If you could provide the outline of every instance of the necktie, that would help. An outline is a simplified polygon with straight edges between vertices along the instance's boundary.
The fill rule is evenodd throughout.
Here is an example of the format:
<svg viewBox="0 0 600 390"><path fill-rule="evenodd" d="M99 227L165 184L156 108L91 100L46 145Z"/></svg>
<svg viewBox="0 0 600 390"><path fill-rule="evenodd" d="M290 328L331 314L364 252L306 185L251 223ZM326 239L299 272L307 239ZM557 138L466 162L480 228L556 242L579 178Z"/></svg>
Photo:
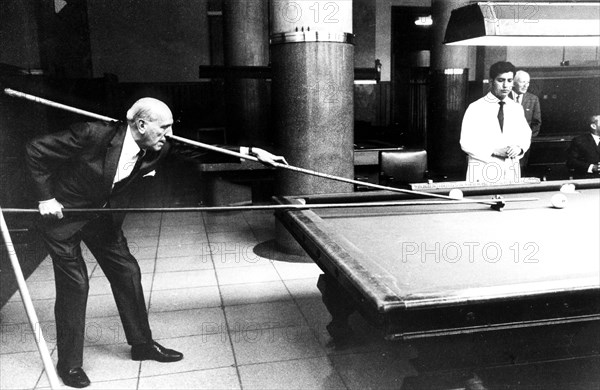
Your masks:
<svg viewBox="0 0 600 390"><path fill-rule="evenodd" d="M114 184L112 191L114 193L119 191L129 183L140 168L144 157L146 152L141 149L138 153L136 162L133 167L129 175L125 178L121 180Z"/></svg>
<svg viewBox="0 0 600 390"><path fill-rule="evenodd" d="M521 104L522 96L521 94L518 94L516 98L517 103Z"/></svg>
<svg viewBox="0 0 600 390"><path fill-rule="evenodd" d="M133 176L139 169L141 165L143 159L145 155L146 151L142 149L141 148L137 155L137 159L135 164L131 172L130 176Z"/></svg>
<svg viewBox="0 0 600 390"><path fill-rule="evenodd" d="M504 118L503 105L506 103L503 101L499 101L498 104L500 105L497 117L498 117L498 119L501 131L503 131Z"/></svg>

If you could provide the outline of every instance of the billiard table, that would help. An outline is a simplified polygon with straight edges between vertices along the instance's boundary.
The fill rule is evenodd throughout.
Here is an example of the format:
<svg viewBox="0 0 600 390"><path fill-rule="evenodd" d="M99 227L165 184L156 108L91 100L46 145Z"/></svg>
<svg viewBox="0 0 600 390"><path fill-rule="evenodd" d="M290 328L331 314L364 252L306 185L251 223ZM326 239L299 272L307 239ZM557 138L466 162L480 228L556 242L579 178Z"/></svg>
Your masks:
<svg viewBox="0 0 600 390"><path fill-rule="evenodd" d="M341 340L352 335L347 318L356 311L382 331L386 339L402 340L561 324L596 323L600 320L600 179L591 179L468 188L462 188L465 199L489 200L500 193L506 206L499 211L484 203L450 202L440 205L440 199L428 199L410 194L385 191L339 194L275 197L279 204L303 205L339 204L335 207L277 210L276 217L324 272L317 284L332 318L327 328L333 338ZM563 209L552 207L551 199L565 183L575 184L575 192L564 194L569 201ZM430 192L448 194L449 188ZM377 206L377 202L393 202L385 206Z"/></svg>

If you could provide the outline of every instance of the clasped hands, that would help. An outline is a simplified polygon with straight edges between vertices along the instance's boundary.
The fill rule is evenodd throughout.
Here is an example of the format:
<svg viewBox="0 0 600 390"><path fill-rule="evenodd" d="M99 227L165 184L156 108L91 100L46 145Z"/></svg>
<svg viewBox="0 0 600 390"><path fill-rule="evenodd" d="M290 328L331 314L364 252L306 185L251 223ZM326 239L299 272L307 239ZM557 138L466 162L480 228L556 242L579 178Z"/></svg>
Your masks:
<svg viewBox="0 0 600 390"><path fill-rule="evenodd" d="M511 145L502 148L496 149L493 154L493 156L503 158L513 158L517 157L522 154L523 150L522 148L516 145Z"/></svg>

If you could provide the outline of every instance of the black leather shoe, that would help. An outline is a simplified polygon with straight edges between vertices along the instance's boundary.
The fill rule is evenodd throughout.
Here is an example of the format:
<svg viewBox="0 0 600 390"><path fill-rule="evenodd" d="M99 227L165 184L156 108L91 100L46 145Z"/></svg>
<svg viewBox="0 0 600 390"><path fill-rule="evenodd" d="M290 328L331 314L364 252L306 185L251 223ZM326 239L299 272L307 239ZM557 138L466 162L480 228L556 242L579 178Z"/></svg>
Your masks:
<svg viewBox="0 0 600 390"><path fill-rule="evenodd" d="M63 381L66 386L77 388L83 388L89 386L91 382L84 371L81 367L77 367L69 370L57 370L59 375Z"/></svg>
<svg viewBox="0 0 600 390"><path fill-rule="evenodd" d="M154 360L160 362L175 362L183 359L183 354L177 351L170 349L164 347L154 341L150 343L143 344L137 345L133 345L131 351L131 356L132 360L138 361L149 360Z"/></svg>

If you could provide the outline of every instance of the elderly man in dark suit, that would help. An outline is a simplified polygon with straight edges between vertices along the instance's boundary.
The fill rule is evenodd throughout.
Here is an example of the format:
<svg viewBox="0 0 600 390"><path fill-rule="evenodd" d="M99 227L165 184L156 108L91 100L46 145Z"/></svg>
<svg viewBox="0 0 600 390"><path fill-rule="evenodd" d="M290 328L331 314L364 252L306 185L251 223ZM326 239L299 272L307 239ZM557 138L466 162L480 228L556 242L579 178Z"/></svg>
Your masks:
<svg viewBox="0 0 600 390"><path fill-rule="evenodd" d="M580 135L573 139L568 150L567 166L574 172L574 176L581 178L592 177L599 177L600 173L600 114L595 114L588 117L589 133Z"/></svg>
<svg viewBox="0 0 600 390"><path fill-rule="evenodd" d="M541 112L539 98L528 91L530 83L530 75L524 71L520 70L515 73L513 88L509 96L518 103L522 105L526 120L530 127L532 132L532 138L537 136L539 133L542 121L541 120ZM525 172L527 165L530 151L527 151L520 161L521 170Z"/></svg>
<svg viewBox="0 0 600 390"><path fill-rule="evenodd" d="M121 228L125 213L109 213L73 215L63 215L62 208L115 208L127 206L130 198L132 183L155 170L172 148L166 137L172 134L173 116L167 105L153 98L142 98L127 111L127 122L110 123L102 122L76 124L67 130L38 137L29 142L26 149L27 163L39 197L39 211L43 218L40 228L44 241L53 261L56 289L55 316L57 329L58 373L66 385L73 387L86 387L91 383L82 367L86 309L89 286L88 276L80 245L82 240L95 257L110 283L128 343L132 346L131 355L132 360L154 360L162 362L174 362L183 359L182 353L166 348L155 342L152 338L141 282L141 273L137 261L130 252ZM253 154L264 162L284 159L254 147Z"/></svg>

